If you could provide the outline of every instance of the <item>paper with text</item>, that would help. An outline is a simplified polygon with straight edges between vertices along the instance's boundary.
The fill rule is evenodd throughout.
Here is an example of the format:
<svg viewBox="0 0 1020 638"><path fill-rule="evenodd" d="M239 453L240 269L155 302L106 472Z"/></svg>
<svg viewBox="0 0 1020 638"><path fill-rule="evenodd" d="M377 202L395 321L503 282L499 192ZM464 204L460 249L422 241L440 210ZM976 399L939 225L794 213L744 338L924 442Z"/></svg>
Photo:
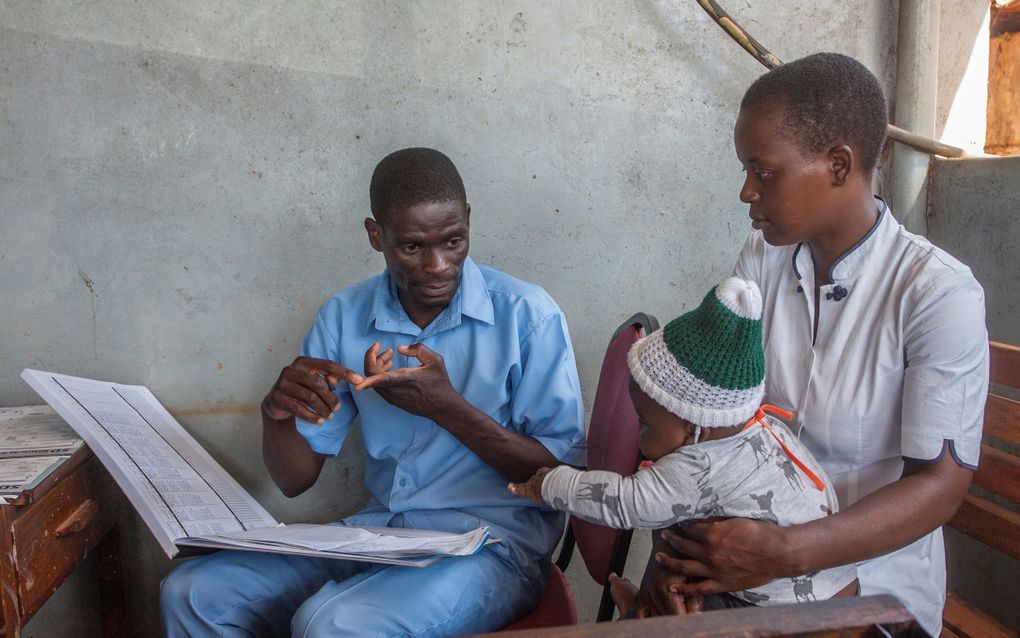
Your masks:
<svg viewBox="0 0 1020 638"><path fill-rule="evenodd" d="M464 534L397 528L362 528L332 525L281 525L194 440L144 386L131 386L27 369L21 377L82 437L118 484L169 557L177 555L180 545L264 551L417 566L424 566L441 557L473 554L490 541L486 527Z"/></svg>
<svg viewBox="0 0 1020 638"><path fill-rule="evenodd" d="M130 386L26 369L21 375L81 436L108 470L168 555L177 555L176 539L275 526L278 522L267 512L183 429L145 387Z"/></svg>
<svg viewBox="0 0 1020 638"><path fill-rule="evenodd" d="M33 406L9 407L0 408L0 458L51 456L69 456L82 446L82 440L49 405L35 405Z"/></svg>
<svg viewBox="0 0 1020 638"><path fill-rule="evenodd" d="M33 488L62 463L71 457L64 455L46 456L0 458L0 503L4 503L19 496L24 490Z"/></svg>

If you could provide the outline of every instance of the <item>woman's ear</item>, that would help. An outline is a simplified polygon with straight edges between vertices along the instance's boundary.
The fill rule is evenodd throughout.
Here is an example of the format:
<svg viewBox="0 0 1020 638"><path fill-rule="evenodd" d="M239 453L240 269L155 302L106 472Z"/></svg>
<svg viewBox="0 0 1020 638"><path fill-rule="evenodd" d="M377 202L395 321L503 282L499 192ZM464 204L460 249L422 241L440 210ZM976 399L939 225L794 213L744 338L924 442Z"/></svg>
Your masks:
<svg viewBox="0 0 1020 638"><path fill-rule="evenodd" d="M852 172L856 158L851 147L845 144L841 144L830 149L828 153L833 186L839 187L844 185Z"/></svg>

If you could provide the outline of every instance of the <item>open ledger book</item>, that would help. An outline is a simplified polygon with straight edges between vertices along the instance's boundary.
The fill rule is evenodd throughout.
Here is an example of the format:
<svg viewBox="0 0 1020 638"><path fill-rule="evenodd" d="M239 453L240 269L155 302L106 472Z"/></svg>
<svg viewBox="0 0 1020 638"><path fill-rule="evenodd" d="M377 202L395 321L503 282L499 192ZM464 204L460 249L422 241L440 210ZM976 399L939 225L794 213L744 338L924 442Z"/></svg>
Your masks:
<svg viewBox="0 0 1020 638"><path fill-rule="evenodd" d="M294 554L423 567L443 557L473 554L488 542L495 542L484 527L462 534L403 528L376 528L305 524L281 525L192 438L145 387L117 384L28 369L21 376L85 441L118 484L169 557L177 556L183 546L190 546Z"/></svg>

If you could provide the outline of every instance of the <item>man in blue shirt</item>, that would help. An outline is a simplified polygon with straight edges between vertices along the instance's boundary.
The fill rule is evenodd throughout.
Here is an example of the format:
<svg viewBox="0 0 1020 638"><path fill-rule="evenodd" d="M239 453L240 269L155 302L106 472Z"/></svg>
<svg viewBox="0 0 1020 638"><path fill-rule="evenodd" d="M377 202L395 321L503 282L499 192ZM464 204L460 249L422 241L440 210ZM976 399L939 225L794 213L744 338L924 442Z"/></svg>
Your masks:
<svg viewBox="0 0 1020 638"><path fill-rule="evenodd" d="M540 288L475 263L468 257L470 211L457 169L442 152L420 148L399 150L379 162L369 187L373 218L364 220L370 243L386 260L386 272L345 289L324 304L303 343L302 356L285 368L262 404L264 460L274 481L287 496L298 496L316 482L326 458L338 452L356 417L360 416L366 453L365 481L371 497L367 506L342 524L426 528L461 533L485 524L500 541L472 556L447 559L423 569L324 559L225 551L180 565L161 587L161 614L165 636L343 636L384 635L442 636L496 630L529 610L540 595L562 526L561 514L508 493L506 483L526 480L537 468L582 462L584 438L582 408L576 366L564 317L554 301Z"/></svg>

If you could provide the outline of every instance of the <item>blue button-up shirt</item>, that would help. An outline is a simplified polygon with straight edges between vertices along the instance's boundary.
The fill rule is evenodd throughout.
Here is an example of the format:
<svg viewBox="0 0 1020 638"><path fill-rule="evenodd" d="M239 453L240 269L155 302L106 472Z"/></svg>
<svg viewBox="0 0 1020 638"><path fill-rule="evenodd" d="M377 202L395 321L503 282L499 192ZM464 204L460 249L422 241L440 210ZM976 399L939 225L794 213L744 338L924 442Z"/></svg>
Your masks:
<svg viewBox="0 0 1020 638"><path fill-rule="evenodd" d="M583 410L575 361L563 313L543 289L466 259L460 285L448 307L424 330L412 322L398 300L396 287L386 272L345 289L324 304L303 343L303 355L335 361L358 372L362 371L365 351L376 341L394 350L394 368L419 364L396 352L396 346L419 342L443 356L450 381L466 400L505 427L538 440L563 464L583 464L584 439ZM364 510L344 520L349 524L411 527L463 532L485 524L503 543L494 550L514 562L532 582L540 581L562 530L562 514L507 492L507 480L436 423L390 405L373 390L355 392L343 381L336 389L342 406L334 417L320 426L298 420L298 429L315 451L335 456L359 414L366 455L365 481L372 498Z"/></svg>

